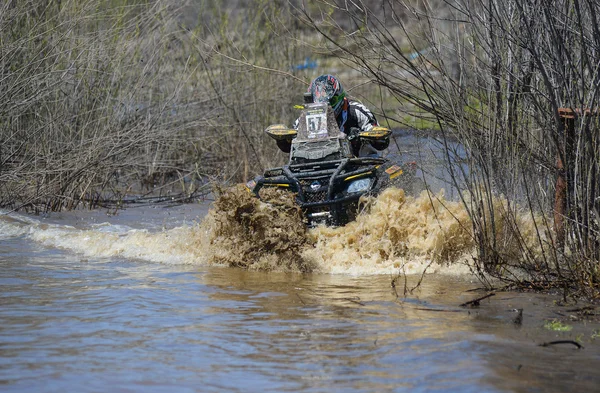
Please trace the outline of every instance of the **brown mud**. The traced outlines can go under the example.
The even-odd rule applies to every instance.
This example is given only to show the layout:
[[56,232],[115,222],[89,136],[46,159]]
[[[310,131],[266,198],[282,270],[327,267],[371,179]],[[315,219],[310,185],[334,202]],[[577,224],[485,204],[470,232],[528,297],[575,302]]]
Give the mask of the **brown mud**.
[[214,208],[203,222],[210,234],[208,247],[211,251],[210,261],[215,264],[260,270],[281,270],[301,272],[313,271],[314,267],[300,254],[308,241],[302,211],[294,201],[292,194],[274,189],[264,189],[263,196],[268,203],[262,202],[241,185],[227,189],[218,190],[219,197],[214,204]]
[[[402,189],[388,188],[377,197],[361,201],[361,211],[356,220],[342,227],[318,227],[306,230],[301,210],[293,203],[293,194],[270,188],[260,201],[241,185],[219,191],[214,207],[200,225],[200,231],[205,237],[198,243],[207,253],[208,263],[261,270],[358,274],[419,274],[425,271],[464,274],[472,272],[475,249],[472,222],[462,203],[446,200],[443,193],[433,194],[425,191],[415,197],[406,195]],[[495,220],[495,234],[501,242],[503,255],[517,258],[524,241],[535,247],[534,220],[524,214],[517,219],[526,240],[511,237],[508,225],[499,219]],[[506,216],[506,203],[499,197],[493,206],[496,217]]]

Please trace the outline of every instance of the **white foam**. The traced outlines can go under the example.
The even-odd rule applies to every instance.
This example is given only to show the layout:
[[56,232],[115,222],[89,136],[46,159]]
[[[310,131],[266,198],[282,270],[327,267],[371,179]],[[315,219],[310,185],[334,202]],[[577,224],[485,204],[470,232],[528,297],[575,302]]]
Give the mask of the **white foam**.
[[[234,266],[245,266],[240,263],[252,258],[260,259],[259,263],[245,265],[250,268],[284,270],[291,266],[290,261],[300,258],[314,271],[330,274],[369,275],[381,275],[436,273],[456,275],[470,275],[474,245],[467,213],[459,203],[445,201],[442,194],[434,197],[424,194],[417,198],[406,197],[402,190],[390,189],[380,195],[370,209],[370,213],[359,216],[357,220],[341,228],[320,227],[306,231],[306,243],[299,242],[290,254],[285,246],[292,238],[286,226],[269,231],[267,240],[262,227],[253,229],[244,224],[224,226],[223,222],[236,221],[235,206],[227,206],[224,212],[212,210],[200,224],[153,232],[146,229],[133,229],[125,224],[99,223],[80,228],[63,224],[49,224],[33,218],[13,214],[0,216],[0,239],[27,235],[31,240],[49,247],[64,249],[92,258],[123,258],[170,264],[194,264],[201,265],[233,262]],[[252,213],[251,204],[262,203],[248,195],[244,189],[230,199],[245,206],[244,214],[256,214],[247,219],[255,225],[259,222],[271,229],[273,223],[270,214],[278,214],[274,208],[266,209],[260,204]],[[275,245],[282,252],[270,253]],[[287,262],[281,258],[293,258]]]

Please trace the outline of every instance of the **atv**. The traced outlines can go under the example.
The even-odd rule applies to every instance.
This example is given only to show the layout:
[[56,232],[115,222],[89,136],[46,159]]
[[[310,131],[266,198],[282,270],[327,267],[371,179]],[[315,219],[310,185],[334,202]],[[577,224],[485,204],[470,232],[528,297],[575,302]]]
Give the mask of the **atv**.
[[[246,187],[260,199],[262,190],[268,187],[275,187],[295,193],[297,202],[303,211],[309,228],[321,224],[333,226],[342,226],[356,218],[359,199],[364,196],[373,196],[392,184],[401,175],[406,172],[400,165],[382,157],[356,157],[353,153],[351,142],[347,135],[341,132],[332,109],[327,103],[312,103],[309,96],[305,96],[305,103],[302,108],[297,129],[291,129],[282,124],[271,125],[264,131],[275,140],[282,151],[289,152],[289,163],[281,167],[266,170],[264,174],[247,183]],[[369,131],[354,134],[360,143],[378,146],[387,146],[391,132],[388,128],[376,126]]]

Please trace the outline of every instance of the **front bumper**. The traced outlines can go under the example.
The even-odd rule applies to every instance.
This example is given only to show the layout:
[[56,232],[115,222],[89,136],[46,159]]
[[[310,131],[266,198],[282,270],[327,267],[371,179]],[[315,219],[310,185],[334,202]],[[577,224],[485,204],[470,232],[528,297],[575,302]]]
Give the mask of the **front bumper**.
[[[351,209],[356,209],[357,202],[360,197],[371,192],[378,183],[378,169],[388,161],[382,158],[349,158],[345,159],[323,162],[288,165],[266,171],[264,176],[259,176],[246,186],[260,198],[262,189],[266,187],[278,187],[296,193],[296,201],[304,211],[309,225],[324,222],[330,225],[343,225],[348,221],[352,219],[355,213]],[[352,193],[347,193],[347,188],[352,181],[362,178],[371,178],[370,187],[363,191]]]

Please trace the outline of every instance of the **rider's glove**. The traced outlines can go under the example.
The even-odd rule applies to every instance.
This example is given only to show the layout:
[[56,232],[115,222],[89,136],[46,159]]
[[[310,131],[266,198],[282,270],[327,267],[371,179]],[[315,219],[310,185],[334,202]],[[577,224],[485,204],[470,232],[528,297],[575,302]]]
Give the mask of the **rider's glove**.
[[353,141],[354,139],[358,138],[360,131],[360,129],[355,127],[351,127],[348,133],[348,139],[349,141]]

